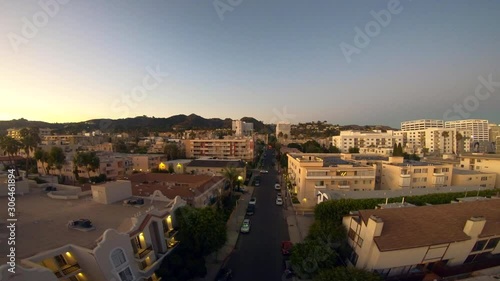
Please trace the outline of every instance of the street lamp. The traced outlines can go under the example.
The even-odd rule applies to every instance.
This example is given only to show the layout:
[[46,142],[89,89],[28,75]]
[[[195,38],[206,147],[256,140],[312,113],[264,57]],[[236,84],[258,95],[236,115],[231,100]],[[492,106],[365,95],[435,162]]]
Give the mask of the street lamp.
[[237,180],[238,186],[238,191],[240,191],[241,190],[240,185],[243,179],[243,177],[242,176],[238,176]]

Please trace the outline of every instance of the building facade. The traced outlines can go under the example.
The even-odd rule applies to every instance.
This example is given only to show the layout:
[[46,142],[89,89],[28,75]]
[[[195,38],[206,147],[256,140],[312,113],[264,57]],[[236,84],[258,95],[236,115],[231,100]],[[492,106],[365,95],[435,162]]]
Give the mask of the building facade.
[[471,170],[454,168],[452,176],[452,186],[476,186],[483,187],[487,189],[491,189],[495,188],[496,181],[496,177],[497,177],[496,173],[488,172],[482,172]]
[[392,149],[394,144],[399,144],[404,145],[402,136],[397,136],[393,134],[393,131],[389,131],[385,132],[377,131],[368,132],[354,131],[341,131],[339,136],[332,136],[332,144],[341,150],[341,152],[346,153],[349,151],[349,148],[385,148]]
[[422,119],[418,120],[413,120],[401,122],[401,131],[409,131],[420,130],[424,130],[428,128],[443,128],[445,127],[444,123],[445,124],[443,120],[427,119]]
[[251,136],[254,130],[253,123],[248,123],[241,120],[232,120],[232,132],[233,130],[235,136]]
[[185,149],[187,158],[213,157],[223,159],[240,159],[246,161],[253,161],[255,154],[255,143],[253,137],[247,137],[243,138],[212,139],[196,139],[184,140]]
[[[280,135],[285,139],[291,138],[291,124],[288,122],[280,122],[276,124],[276,137],[280,139]],[[286,134],[286,138],[285,136]]]
[[470,154],[464,154],[460,156],[460,168],[475,171],[487,173],[496,173],[496,180],[495,187],[500,189],[500,155],[496,154],[479,154],[474,153]]

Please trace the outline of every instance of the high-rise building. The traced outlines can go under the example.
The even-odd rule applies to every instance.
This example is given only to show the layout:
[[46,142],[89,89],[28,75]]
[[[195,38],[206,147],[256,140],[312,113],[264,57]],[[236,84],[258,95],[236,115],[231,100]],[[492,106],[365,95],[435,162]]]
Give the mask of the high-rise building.
[[426,119],[421,119],[419,120],[414,120],[401,122],[401,131],[406,131],[423,130],[429,128],[444,128],[444,121],[442,120]]
[[339,136],[332,136],[332,144],[341,150],[341,152],[348,152],[350,148],[355,148],[353,147],[362,148],[366,147],[379,148],[393,148],[393,145],[401,143],[403,146],[403,135],[394,135],[392,131],[383,132],[377,131],[362,132],[358,131],[354,131],[341,131]]
[[464,133],[468,132],[471,135],[463,136],[467,139],[470,146],[465,152],[487,152],[491,150],[491,145],[489,135],[489,124],[488,120],[472,119],[465,120],[445,121],[445,128],[456,128],[457,132]]
[[291,124],[287,122],[278,122],[276,126],[276,137],[278,137],[282,136],[286,138],[290,138],[291,136]]

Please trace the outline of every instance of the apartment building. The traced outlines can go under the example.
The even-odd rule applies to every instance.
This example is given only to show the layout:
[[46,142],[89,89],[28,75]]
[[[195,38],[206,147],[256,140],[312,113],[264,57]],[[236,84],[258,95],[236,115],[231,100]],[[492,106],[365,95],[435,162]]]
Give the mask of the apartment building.
[[341,158],[344,160],[356,161],[355,162],[363,165],[374,166],[376,171],[375,176],[375,189],[381,189],[382,168],[383,164],[388,162],[391,156],[385,156],[374,154],[366,154],[356,153],[354,154],[341,154]]
[[490,140],[489,140],[492,145],[492,147],[495,149],[491,152],[494,152],[498,154],[500,154],[500,125],[493,124],[489,124],[489,132]]
[[228,168],[234,168],[238,173],[241,178],[242,184],[246,178],[246,165],[245,161],[239,160],[210,159],[196,159],[187,164],[185,172],[189,174],[200,175],[223,176],[224,172]]
[[419,120],[413,120],[401,122],[401,131],[407,131],[424,130],[428,128],[444,128],[445,124],[443,120],[425,119],[421,119]]
[[496,154],[485,154],[474,153],[470,154],[464,154],[460,156],[460,168],[475,171],[487,173],[496,173],[496,180],[495,187],[500,189],[500,155]]
[[474,141],[489,141],[489,120],[471,119],[465,120],[445,121],[445,128],[455,128],[458,130],[470,130],[472,134],[471,137]]
[[375,187],[376,167],[372,165],[364,165],[353,161],[341,159],[338,155],[334,156],[330,154],[298,153],[291,153],[287,155],[288,157],[288,177],[294,187],[293,192],[297,193],[297,197],[301,202],[301,207],[307,208],[311,208],[315,206],[317,201],[317,190],[373,190]]
[[248,123],[241,120],[232,120],[232,132],[233,130],[235,136],[248,136],[252,135],[253,131],[254,131],[254,127],[253,123]]
[[[279,137],[280,133],[285,139],[287,138],[291,138],[291,124],[288,122],[278,122],[276,125],[276,137]],[[285,138],[284,136],[286,135],[287,137]]]
[[368,147],[360,147],[359,150],[359,154],[368,154],[384,156],[392,156],[393,152],[393,146],[392,148],[386,147],[387,148]]
[[442,164],[408,160],[403,159],[403,157],[390,157],[388,162],[382,164],[381,181],[381,189],[389,190],[390,189],[401,189],[424,188],[434,188],[450,186],[452,179],[453,165],[449,164]]
[[497,174],[491,172],[485,173],[487,172],[481,172],[472,170],[453,168],[452,181],[451,186],[476,186],[483,187],[486,189],[491,189],[495,188]]
[[447,154],[455,154],[457,149],[456,135],[457,133],[456,129],[452,128],[426,128],[428,129],[405,131],[407,141],[406,146],[414,149],[411,153],[420,153],[425,147],[428,151],[428,153]]
[[341,152],[347,153],[349,149],[354,147],[361,148],[388,148],[392,149],[394,144],[399,144],[403,145],[403,137],[394,135],[393,131],[389,131],[385,132],[377,131],[366,132],[356,131],[348,130],[350,131],[341,131],[339,136],[332,136],[332,144],[341,150]]
[[142,172],[151,172],[153,168],[154,169],[157,169],[162,161],[163,155],[145,154],[131,154],[130,156],[132,159],[133,167],[133,171]]
[[214,157],[222,159],[240,159],[246,161],[253,161],[255,155],[254,147],[255,149],[255,141],[253,137],[245,137],[243,138],[208,139],[195,139],[183,140],[187,158]]
[[[17,263],[15,276],[7,272],[7,255],[0,256],[0,275],[9,280],[38,281],[90,281],[94,280],[105,281],[131,281],[140,280],[159,281],[155,273],[164,259],[178,245],[175,210],[187,204],[179,197],[169,202],[149,202],[138,208],[124,204],[121,200],[116,203],[105,204],[99,203],[98,196],[109,197],[107,193],[96,193],[93,200],[82,199],[72,200],[54,200],[39,192],[33,192],[20,198],[17,228],[24,230],[16,232],[16,239],[23,243],[16,243],[16,257]],[[68,227],[68,220],[78,220],[83,219],[90,221],[91,227]],[[7,204],[7,197],[2,197],[0,202]],[[108,192],[115,193],[116,189],[111,188]]]
[[430,206],[387,208],[353,211],[350,215],[343,217],[343,224],[348,230],[348,242],[352,251],[348,262],[356,267],[379,273],[385,277],[394,277],[403,279],[422,280],[427,276],[434,275],[430,280],[469,272],[482,265],[494,266],[500,262],[500,200],[496,199]]

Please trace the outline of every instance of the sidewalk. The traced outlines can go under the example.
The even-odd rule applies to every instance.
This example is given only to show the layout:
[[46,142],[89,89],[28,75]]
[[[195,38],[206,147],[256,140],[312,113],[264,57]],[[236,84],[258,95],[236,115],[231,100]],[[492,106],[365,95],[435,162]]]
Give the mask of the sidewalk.
[[252,186],[245,186],[245,188],[248,192],[242,195],[238,201],[236,206],[227,223],[227,240],[225,245],[216,253],[210,255],[205,258],[207,270],[207,275],[203,278],[199,278],[193,280],[197,281],[211,281],[215,279],[218,272],[222,266],[227,260],[234,249],[238,240],[240,232],[240,228],[246,214],[246,210],[250,199],[253,195],[254,187]]

